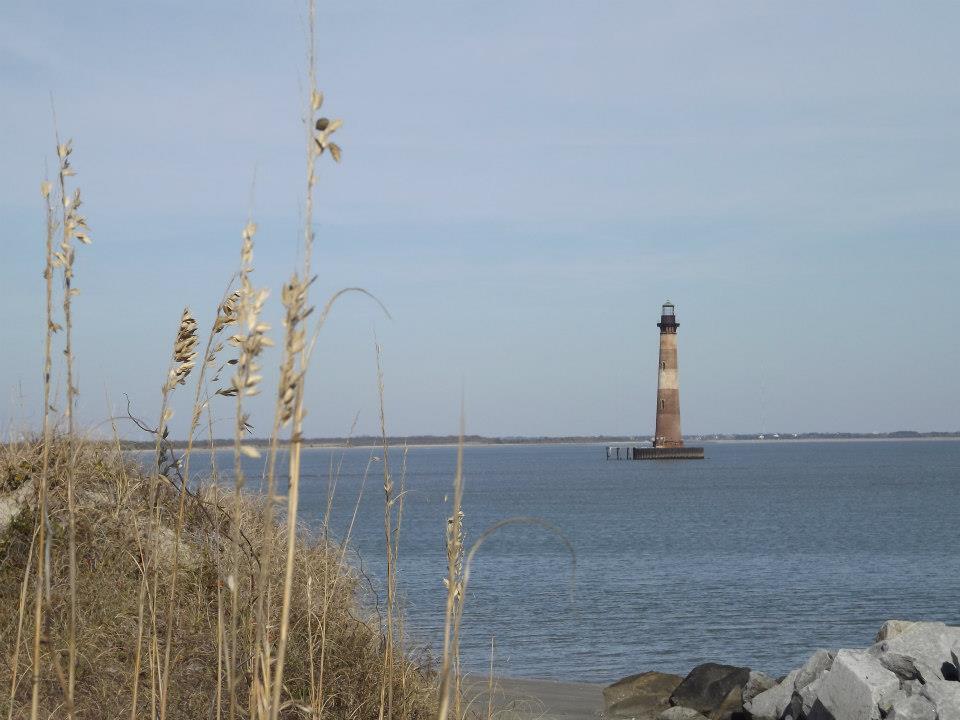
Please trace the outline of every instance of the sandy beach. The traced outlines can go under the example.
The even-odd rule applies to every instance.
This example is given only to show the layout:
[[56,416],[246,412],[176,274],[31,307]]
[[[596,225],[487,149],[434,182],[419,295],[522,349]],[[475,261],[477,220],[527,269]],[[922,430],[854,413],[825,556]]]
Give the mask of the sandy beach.
[[603,715],[602,684],[496,677],[493,684],[492,703],[488,677],[475,677],[464,680],[464,695],[471,708],[479,712],[482,717],[490,705],[502,720],[595,720]]

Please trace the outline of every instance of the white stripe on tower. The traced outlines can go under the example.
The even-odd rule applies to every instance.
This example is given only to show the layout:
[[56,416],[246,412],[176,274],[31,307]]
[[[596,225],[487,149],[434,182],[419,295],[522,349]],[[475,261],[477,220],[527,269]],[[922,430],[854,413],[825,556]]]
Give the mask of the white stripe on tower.
[[678,373],[677,369],[661,368],[659,372],[658,385],[658,389],[662,389],[666,390],[670,389],[679,390],[678,377]]

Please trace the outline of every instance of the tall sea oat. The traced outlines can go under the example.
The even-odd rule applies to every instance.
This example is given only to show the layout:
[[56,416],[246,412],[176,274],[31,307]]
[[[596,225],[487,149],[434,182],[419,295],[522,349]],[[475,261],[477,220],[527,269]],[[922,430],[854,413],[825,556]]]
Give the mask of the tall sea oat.
[[[198,339],[197,334],[197,325],[188,308],[184,308],[173,351],[173,361],[164,390],[164,396],[168,395],[178,385],[185,385],[188,376],[196,365]],[[166,623],[167,628],[165,641],[163,666],[160,672],[160,719],[165,718],[169,684],[170,645],[175,619],[172,612],[172,606],[176,585],[177,569],[179,565],[179,544],[183,513],[184,502],[187,490],[185,475],[181,481],[180,502],[173,554],[173,578],[171,582],[170,600],[167,608]],[[165,439],[167,435],[167,426],[161,426],[160,439]],[[191,437],[197,413],[195,407],[191,424]],[[177,462],[172,456],[167,466],[175,466]],[[155,587],[155,593],[159,591],[159,587]]]
[[236,691],[237,684],[239,592],[241,496],[245,481],[242,463],[242,457],[259,458],[259,453],[254,447],[243,442],[244,436],[250,429],[249,418],[243,408],[243,399],[258,394],[261,379],[259,357],[264,348],[273,344],[266,334],[270,327],[259,319],[268,294],[267,290],[253,288],[250,278],[253,268],[253,239],[256,232],[256,225],[250,220],[242,231],[241,262],[239,285],[239,302],[236,306],[239,333],[230,338],[230,343],[239,349],[229,387],[217,390],[217,394],[236,398],[236,413],[234,439],[234,463],[235,471],[234,494],[234,514],[231,530],[231,572],[227,579],[231,603],[229,643],[227,649],[228,656],[226,665],[229,702],[229,717],[233,720],[238,711]]
[[318,90],[316,78],[316,44],[315,39],[316,17],[316,0],[309,0],[308,7],[308,77],[309,87],[308,110],[305,123],[306,133],[306,152],[307,162],[306,193],[304,211],[304,278],[311,277],[312,248],[314,239],[313,222],[313,195],[316,182],[316,161],[327,149],[337,163],[341,159],[341,148],[330,140],[331,135],[343,124],[341,120],[330,120],[324,117],[318,117],[324,98],[323,93]]
[[174,412],[169,408],[170,396],[178,385],[183,385],[196,363],[197,324],[187,307],[183,309],[174,340],[168,372],[161,389],[161,407],[158,426],[155,432],[154,460],[157,472],[151,475],[148,505],[150,511],[147,540],[149,545],[140,558],[141,576],[138,606],[137,640],[132,673],[131,718],[136,718],[146,608],[149,602],[151,624],[149,657],[151,676],[151,715],[158,701],[162,704],[167,692],[163,677],[158,677],[159,671],[157,653],[159,648],[156,630],[157,594],[159,590],[158,571],[158,561],[160,534],[160,508],[157,501],[161,477],[177,467],[168,440],[169,422]]
[[[239,290],[223,298],[218,306],[214,321],[209,333],[197,379],[190,423],[187,436],[187,446],[181,459],[182,467],[180,482],[180,495],[175,529],[174,558],[166,614],[166,634],[163,667],[161,675],[161,687],[169,688],[169,680],[173,631],[176,621],[174,602],[177,590],[180,561],[180,545],[185,516],[185,506],[190,476],[190,463],[195,435],[205,403],[201,403],[200,396],[205,387],[204,382],[207,370],[216,364],[218,354],[223,350],[223,342],[214,343],[217,337],[223,330],[238,321]],[[160,715],[161,720],[166,717],[168,693],[164,691],[161,696]],[[196,337],[194,333],[193,349],[196,347]],[[189,362],[194,362],[192,357]]]
[[340,162],[341,150],[330,138],[343,122],[318,116],[324,97],[317,87],[315,53],[316,1],[309,0],[309,19],[308,74],[309,82],[308,111],[305,118],[307,171],[304,213],[304,254],[302,276],[295,274],[284,290],[284,304],[287,310],[286,333],[288,337],[286,344],[297,346],[296,360],[289,367],[285,378],[283,365],[278,406],[282,425],[291,424],[290,437],[286,520],[287,524],[287,552],[276,662],[276,676],[273,680],[269,711],[269,720],[276,720],[279,713],[289,621],[294,562],[302,442],[303,402],[306,370],[309,364],[310,348],[306,342],[302,322],[311,311],[307,291],[312,282],[313,210],[317,160],[327,149],[336,162]]
[[253,704],[259,717],[269,718],[273,699],[273,654],[267,633],[269,621],[269,596],[267,585],[274,544],[274,510],[277,499],[276,488],[276,463],[278,455],[281,429],[289,425],[296,412],[296,403],[303,377],[297,362],[307,345],[303,323],[312,310],[305,307],[308,283],[303,282],[296,273],[283,287],[281,297],[285,312],[283,324],[285,330],[283,350],[266,474],[267,485],[264,509],[264,533],[260,554],[260,571],[257,585],[255,651],[256,662],[253,695]]
[[71,195],[67,189],[67,178],[76,174],[70,163],[72,151],[72,140],[62,144],[57,137],[59,196],[62,209],[60,250],[56,255],[63,272],[63,312],[66,331],[64,352],[66,364],[67,385],[66,389],[67,455],[66,469],[68,509],[68,561],[69,583],[69,611],[67,627],[68,658],[66,703],[68,715],[72,718],[74,713],[74,691],[77,648],[76,643],[76,513],[74,493],[74,418],[76,397],[78,393],[73,370],[73,346],[72,299],[79,292],[73,285],[75,252],[74,240],[84,244],[91,244],[86,219],[79,213],[82,203],[80,189],[76,187]]
[[289,478],[287,492],[287,548],[275,673],[272,683],[269,711],[270,720],[275,720],[279,712],[286,649],[289,626],[290,601],[292,588],[296,545],[296,528],[299,492],[300,459],[302,424],[304,413],[303,403],[305,370],[304,357],[308,357],[304,322],[313,310],[307,306],[309,282],[294,274],[284,287],[282,298],[285,309],[285,339],[277,408],[281,427],[290,425],[290,445]]

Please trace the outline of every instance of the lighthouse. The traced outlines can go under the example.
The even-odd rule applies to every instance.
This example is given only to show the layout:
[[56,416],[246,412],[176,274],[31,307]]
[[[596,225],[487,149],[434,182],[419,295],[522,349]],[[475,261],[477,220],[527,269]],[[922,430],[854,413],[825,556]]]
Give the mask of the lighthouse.
[[628,455],[632,459],[640,460],[651,459],[675,460],[684,459],[701,459],[705,457],[704,448],[685,446],[681,430],[677,343],[677,332],[679,325],[676,318],[675,307],[669,300],[662,305],[660,321],[657,325],[660,331],[659,338],[659,359],[655,431],[652,439],[653,447],[634,447]]
[[657,325],[660,330],[658,381],[655,431],[652,441],[653,447],[639,446],[620,447],[611,445],[606,448],[606,460],[666,460],[705,459],[704,447],[685,446],[681,432],[677,351],[677,331],[679,324],[676,320],[675,307],[669,300],[662,305],[660,321]]
[[683,439],[681,431],[677,353],[677,330],[679,326],[676,320],[675,307],[669,300],[662,307],[660,321],[657,325],[660,330],[658,383],[655,432],[652,445],[657,448],[683,448]]

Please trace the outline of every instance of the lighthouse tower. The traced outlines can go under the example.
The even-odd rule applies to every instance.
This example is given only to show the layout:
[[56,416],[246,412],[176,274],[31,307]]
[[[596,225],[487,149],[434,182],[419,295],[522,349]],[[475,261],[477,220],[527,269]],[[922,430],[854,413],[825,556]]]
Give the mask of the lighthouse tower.
[[660,330],[658,382],[655,434],[652,447],[635,446],[626,448],[611,446],[606,447],[606,459],[660,460],[705,459],[704,447],[685,446],[681,432],[677,352],[677,330],[679,325],[676,321],[674,305],[668,301],[662,305],[661,317],[658,326]]
[[660,330],[658,385],[655,434],[653,444],[655,448],[683,448],[683,438],[681,433],[677,352],[677,329],[680,325],[676,322],[675,307],[669,300],[662,307],[661,319],[658,325]]

